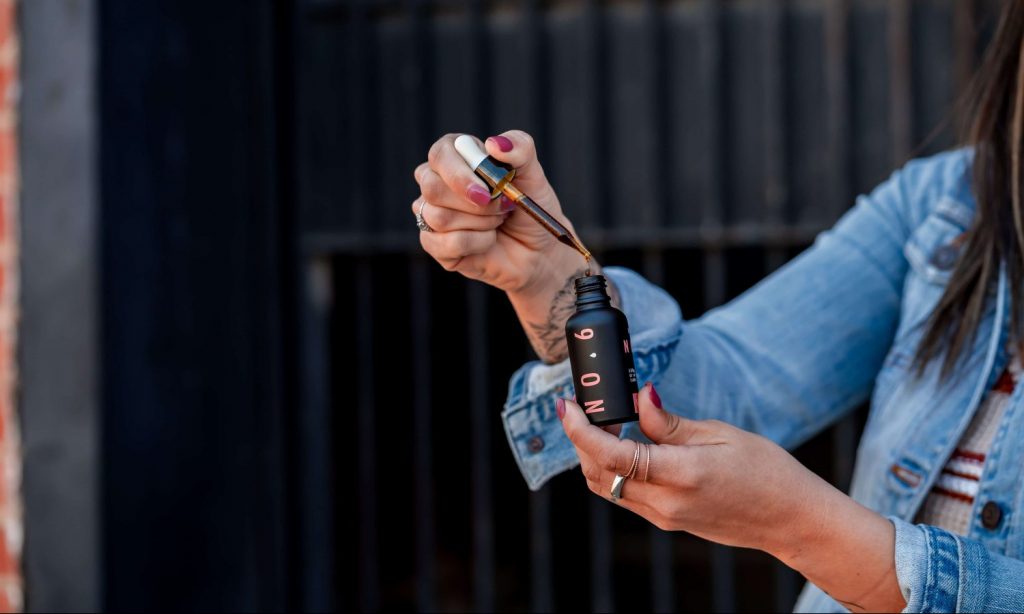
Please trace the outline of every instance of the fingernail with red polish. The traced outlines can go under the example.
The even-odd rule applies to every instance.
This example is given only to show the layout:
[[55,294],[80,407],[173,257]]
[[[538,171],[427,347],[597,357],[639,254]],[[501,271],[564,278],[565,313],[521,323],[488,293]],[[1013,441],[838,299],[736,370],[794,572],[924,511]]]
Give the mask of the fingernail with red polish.
[[491,199],[489,192],[481,186],[473,183],[467,190],[468,198],[473,202],[479,206],[487,206]]
[[493,136],[488,138],[494,141],[502,152],[508,152],[512,150],[514,146],[512,141],[506,137],[502,136]]
[[650,384],[650,397],[653,404],[659,409],[663,409],[662,402],[653,384]]
[[563,421],[565,413],[565,400],[559,397],[556,401],[556,413],[559,419]]
[[503,194],[500,197],[500,212],[509,212],[513,211],[517,207],[514,201]]

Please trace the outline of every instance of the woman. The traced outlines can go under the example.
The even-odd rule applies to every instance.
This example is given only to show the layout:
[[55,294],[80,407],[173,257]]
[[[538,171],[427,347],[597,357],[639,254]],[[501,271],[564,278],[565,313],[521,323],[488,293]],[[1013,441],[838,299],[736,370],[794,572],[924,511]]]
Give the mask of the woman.
[[[628,480],[616,502],[664,529],[687,531],[719,543],[763,549],[808,578],[797,610],[1024,611],[1024,404],[1018,378],[1024,329],[1024,211],[1021,149],[1024,135],[1024,2],[1008,2],[975,89],[969,148],[911,162],[857,204],[810,249],[738,299],[694,321],[683,321],[674,299],[633,272],[615,267],[604,270],[631,324],[634,354],[640,379],[652,381],[641,390],[639,430],[624,428],[626,440],[591,425],[573,401],[562,326],[573,309],[571,281],[581,274],[581,260],[505,200],[494,203],[452,147],[453,134],[440,139],[414,173],[423,193],[412,206],[423,218],[422,245],[443,267],[505,290],[542,361],[524,366],[513,378],[504,419],[514,453],[531,489],[579,462],[592,492],[609,499],[614,476],[629,475],[642,435],[653,443],[641,455],[643,467]],[[871,397],[871,413],[861,441],[850,497],[818,478],[786,453]],[[488,153],[518,167],[518,186],[567,223],[526,133],[513,131],[485,140]]]

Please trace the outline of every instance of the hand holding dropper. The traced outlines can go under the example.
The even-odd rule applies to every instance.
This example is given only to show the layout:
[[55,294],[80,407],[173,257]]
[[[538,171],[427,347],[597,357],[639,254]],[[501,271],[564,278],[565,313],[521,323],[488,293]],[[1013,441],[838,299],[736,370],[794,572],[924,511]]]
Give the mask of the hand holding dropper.
[[555,237],[558,241],[571,247],[584,256],[588,266],[586,274],[590,275],[589,265],[592,257],[589,251],[568,229],[512,183],[516,170],[508,164],[499,161],[490,156],[468,135],[463,134],[455,139],[454,147],[474,172],[492,188],[491,199],[497,198],[503,193]]

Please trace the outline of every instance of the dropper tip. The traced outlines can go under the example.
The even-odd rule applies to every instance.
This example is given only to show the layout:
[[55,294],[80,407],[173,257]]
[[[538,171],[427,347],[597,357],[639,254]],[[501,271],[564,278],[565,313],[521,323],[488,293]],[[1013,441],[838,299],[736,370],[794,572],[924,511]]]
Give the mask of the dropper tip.
[[592,256],[588,249],[579,241],[579,239],[574,236],[571,238],[575,248],[583,255],[585,259],[588,263],[592,260]]

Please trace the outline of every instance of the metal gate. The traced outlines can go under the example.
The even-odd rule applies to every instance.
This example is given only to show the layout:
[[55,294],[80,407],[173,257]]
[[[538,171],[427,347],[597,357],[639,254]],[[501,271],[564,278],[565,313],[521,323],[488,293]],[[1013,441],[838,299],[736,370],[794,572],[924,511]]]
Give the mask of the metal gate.
[[[301,0],[293,11],[294,73],[292,199],[299,212],[301,294],[299,466],[302,586],[306,607],[439,610],[784,610],[792,607],[801,581],[795,574],[760,553],[714,546],[688,535],[665,533],[587,493],[579,473],[559,477],[536,494],[528,492],[508,451],[499,416],[510,373],[532,355],[502,294],[443,271],[422,255],[408,205],[418,193],[410,175],[434,139],[446,132],[469,132],[484,137],[516,126],[532,133],[548,173],[580,235],[602,263],[632,266],[677,296],[689,319],[732,298],[804,248],[854,201],[907,159],[952,145],[951,102],[966,86],[991,27],[997,3],[944,0],[727,0],[546,0],[445,1]],[[797,450],[800,460],[841,487],[848,485],[863,410]]]

